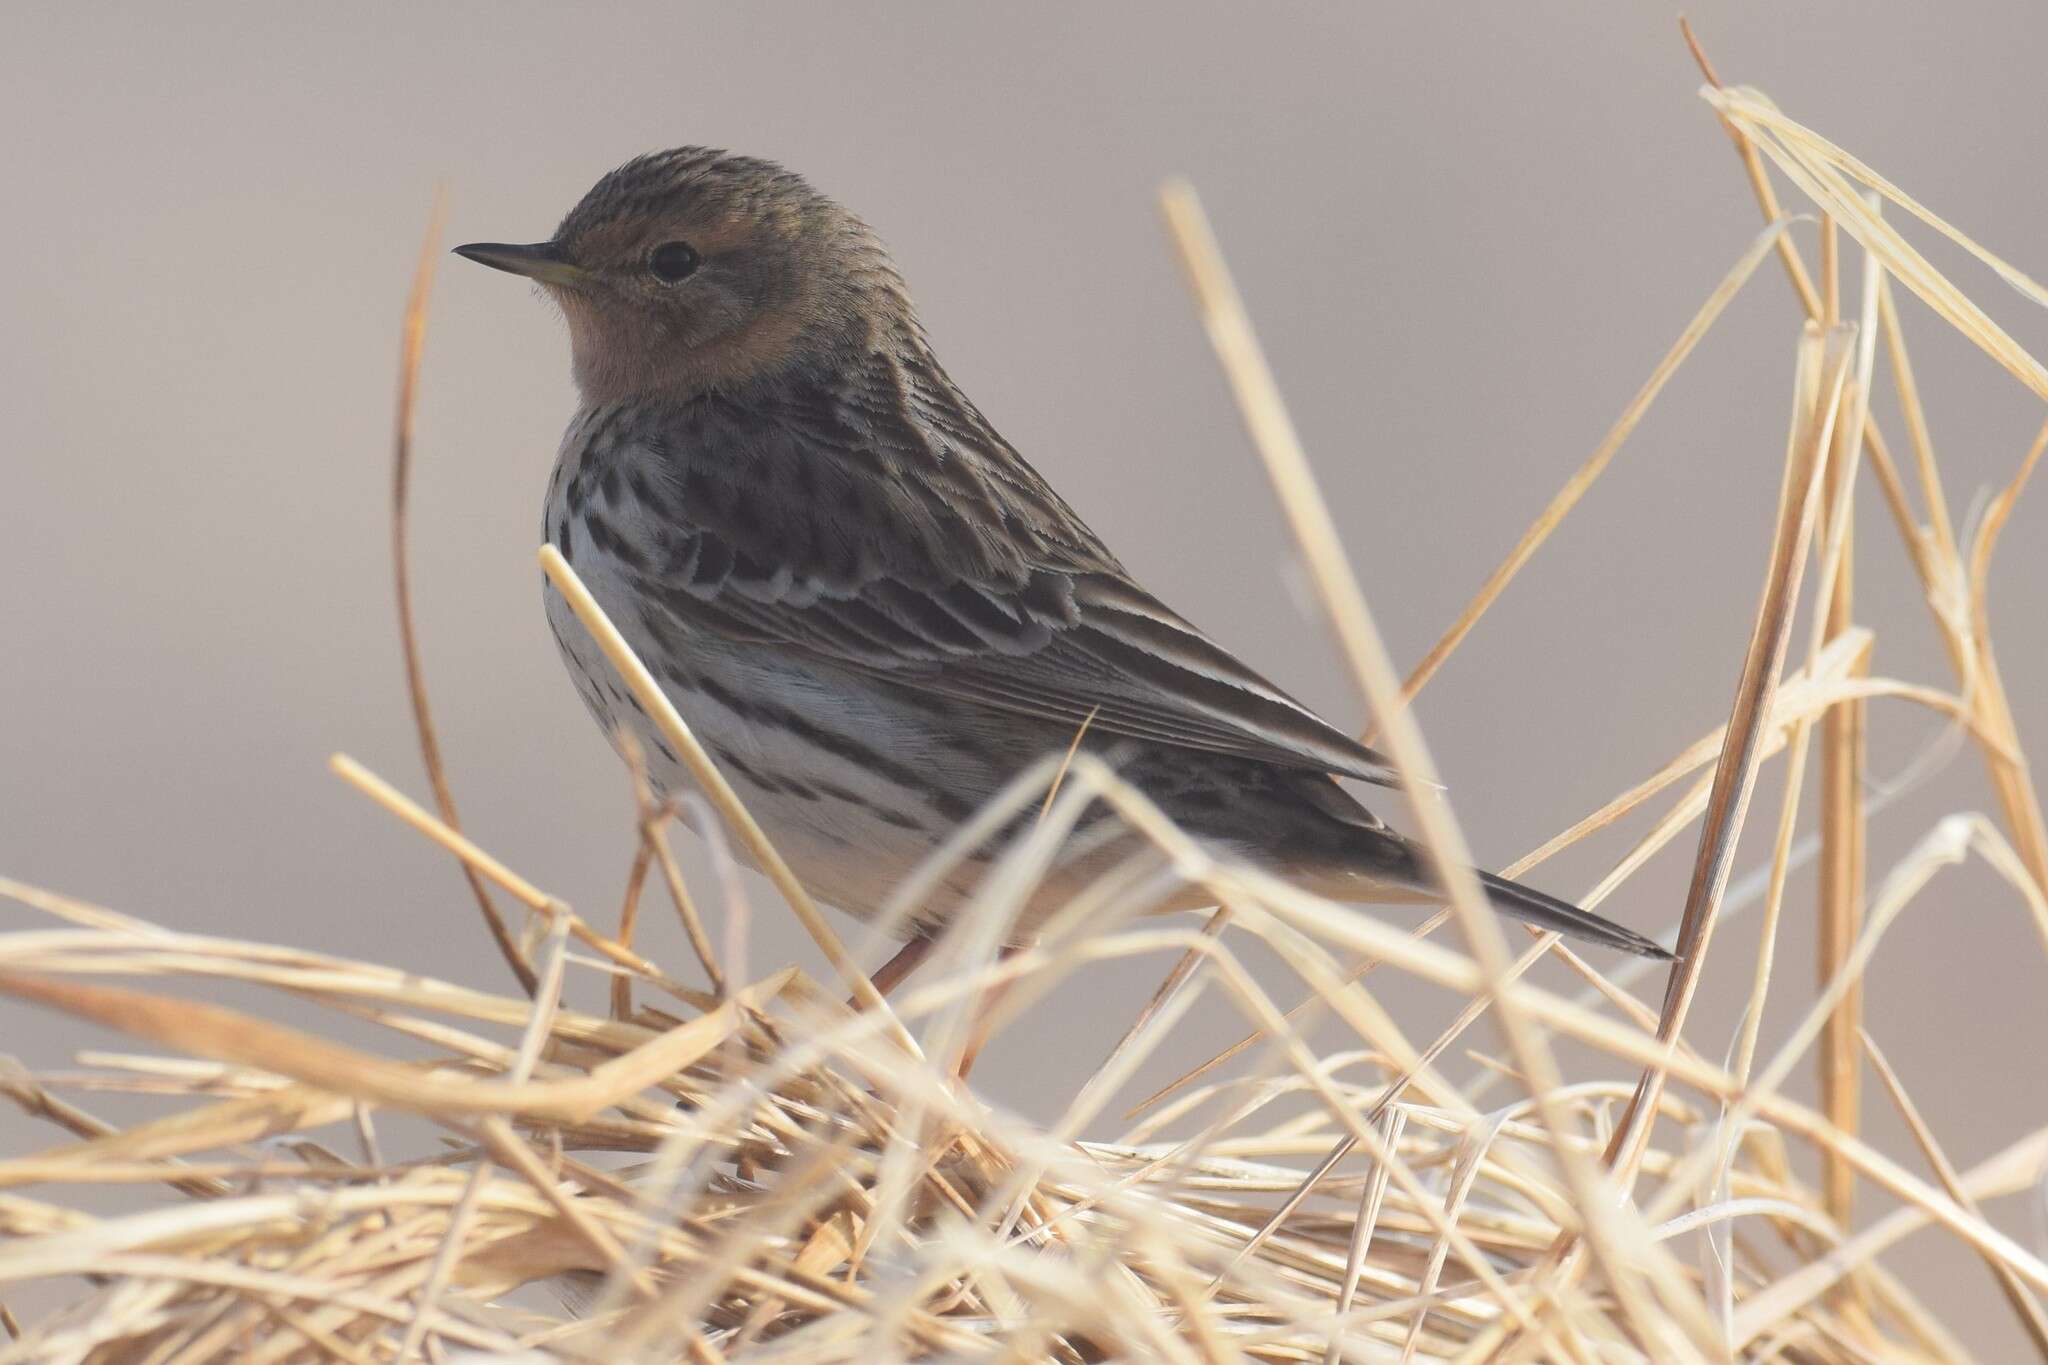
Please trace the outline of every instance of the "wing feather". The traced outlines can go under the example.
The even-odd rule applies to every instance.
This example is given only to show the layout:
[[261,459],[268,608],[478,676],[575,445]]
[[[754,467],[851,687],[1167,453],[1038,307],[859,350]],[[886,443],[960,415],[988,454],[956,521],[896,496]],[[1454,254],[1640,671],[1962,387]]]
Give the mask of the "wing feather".
[[[924,356],[912,365],[870,356],[885,372],[815,381],[809,390],[704,396],[653,421],[604,424],[608,442],[585,451],[567,492],[570,507],[595,522],[592,543],[626,542],[623,566],[679,625],[758,645],[801,652],[919,689],[1069,726],[1089,722],[1099,732],[1398,785],[1386,759],[1314,715],[1137,585],[1097,537]],[[604,496],[606,468],[626,461],[655,475],[627,481],[635,490],[629,509]]]

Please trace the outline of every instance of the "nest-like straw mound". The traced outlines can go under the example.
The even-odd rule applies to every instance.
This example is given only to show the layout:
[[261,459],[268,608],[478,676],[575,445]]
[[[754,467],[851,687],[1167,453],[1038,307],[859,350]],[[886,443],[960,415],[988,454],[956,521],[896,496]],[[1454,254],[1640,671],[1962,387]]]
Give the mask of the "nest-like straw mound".
[[[0,1166],[0,1287],[44,1277],[79,1285],[72,1307],[11,1331],[0,1361],[509,1359],[1488,1360],[1949,1359],[1962,1348],[1880,1258],[1905,1235],[1933,1223],[1980,1253],[2031,1340],[2045,1351],[2043,1261],[1985,1221],[1979,1203],[2038,1178],[2048,1129],[1957,1172],[1859,1027],[1858,981],[1889,922],[1945,863],[1984,857],[2048,940],[2048,846],[1984,622],[1990,553],[2048,430],[1966,544],[1953,531],[1892,307],[1897,280],[2045,398],[2048,375],[1892,230],[1867,189],[1973,245],[1752,91],[1708,87],[1770,221],[1601,444],[1407,684],[1419,687],[1584,491],[1725,304],[1775,251],[1806,309],[1776,540],[1730,720],[1513,870],[1662,799],[1662,815],[1591,900],[1598,903],[1658,849],[1701,822],[1677,963],[1653,1006],[1541,934],[1516,958],[1467,885],[1451,889],[1467,953],[1209,857],[1097,763],[1030,773],[982,829],[1030,801],[1044,810],[919,978],[885,1007],[559,559],[547,566],[703,779],[731,836],[769,872],[844,980],[818,981],[795,969],[728,982],[651,806],[623,923],[601,930],[461,837],[416,690],[440,817],[343,759],[337,771],[461,859],[527,993],[494,995],[386,966],[176,932],[20,886],[0,888],[59,923],[0,934],[0,989],[176,1050],[182,1057],[97,1057],[87,1073],[0,1075],[0,1089],[76,1140]],[[1193,196],[1169,189],[1168,216],[1220,354],[1394,755],[1422,779],[1430,767]],[[982,1028],[1013,1020],[1082,964],[1167,947],[1183,963],[1056,1121],[1042,1127],[984,1107],[954,1075]],[[1998,817],[1950,816],[1864,894],[1860,760],[1868,702],[1941,710],[1981,749]],[[1955,677],[1924,685],[1868,676],[1871,633],[1856,625],[1848,512],[1859,466],[1875,476],[1921,574]],[[1768,1047],[1758,1034],[1809,753],[1822,796],[1820,908],[1834,982]],[[1000,956],[1009,908],[1089,802],[1109,802],[1162,856],[1075,903],[1035,948]],[[1085,1141],[1166,1030],[1194,1007],[1236,1008],[1251,1031],[1235,1068],[1204,1068],[1143,1104],[1114,1141]],[[1776,755],[1788,765],[1757,961],[1712,933],[1758,764]],[[394,1061],[192,998],[223,981],[257,985],[396,1032],[428,1060]],[[1451,1030],[1418,1044],[1377,1004],[1368,970],[1409,973],[1470,999]],[[643,886],[661,886],[685,918],[707,988],[691,988],[631,946]],[[1706,963],[1755,982],[1740,1036],[1696,1048],[1682,1027]],[[1924,1173],[1886,1159],[1855,1135],[1865,1060],[1924,1146]],[[54,1093],[78,1087],[153,1091],[179,1101],[168,1115],[118,1132]],[[1780,220],[1765,157],[1820,209],[1820,268],[1809,273]],[[1206,926],[1132,916],[1164,877],[1203,885],[1223,911]],[[1483,1015],[1505,1048],[1462,1086],[1436,1065]],[[1868,394],[1888,375],[1908,416],[1909,478],[1869,414]],[[135,1212],[94,1217],[64,1196],[109,1183],[151,1196]],[[563,1004],[569,972],[609,976],[608,1015]],[[1253,946],[1289,967],[1296,988],[1277,999],[1240,964]],[[1422,802],[1424,832],[1447,865],[1464,865],[1446,808]],[[1564,960],[1587,987],[1570,998],[1523,978],[1546,955]],[[1845,1215],[1859,1183],[1889,1192],[1895,1209],[1852,1232]],[[1779,1086],[1811,1056],[1823,1082],[1818,1109],[1788,1100]],[[1809,639],[1788,640],[1803,579],[1816,605]],[[526,933],[503,930],[491,886],[526,909]],[[1838,231],[1862,244],[1860,274],[1842,279]],[[1817,1187],[1792,1173],[1799,1148],[1820,1156]],[[1343,1050],[1314,1052],[1311,1029],[1344,1031]],[[1551,1050],[1558,1037],[1581,1043],[1568,1076]],[[183,996],[85,980],[138,977]]]

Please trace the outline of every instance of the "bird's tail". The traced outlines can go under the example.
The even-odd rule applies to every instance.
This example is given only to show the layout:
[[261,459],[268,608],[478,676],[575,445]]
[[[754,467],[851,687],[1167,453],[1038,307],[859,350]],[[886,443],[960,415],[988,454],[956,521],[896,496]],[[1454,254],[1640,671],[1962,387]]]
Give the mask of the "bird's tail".
[[[1380,825],[1363,826],[1354,822],[1341,828],[1341,863],[1319,848],[1316,853],[1296,858],[1295,867],[1314,870],[1305,880],[1314,890],[1338,900],[1395,901],[1442,900],[1444,892],[1426,851],[1420,844]],[[1499,913],[1566,935],[1652,959],[1669,960],[1675,955],[1647,937],[1555,897],[1491,873],[1475,871],[1491,905]]]
[[1669,961],[1674,955],[1646,936],[1522,884],[1482,871],[1477,874],[1492,907],[1501,913],[1570,937],[1588,940],[1640,956]]

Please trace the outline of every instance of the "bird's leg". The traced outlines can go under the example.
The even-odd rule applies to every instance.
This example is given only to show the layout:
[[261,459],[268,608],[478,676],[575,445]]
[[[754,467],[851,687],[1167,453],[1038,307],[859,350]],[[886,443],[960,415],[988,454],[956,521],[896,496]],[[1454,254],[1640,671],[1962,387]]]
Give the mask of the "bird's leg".
[[[907,941],[895,954],[872,973],[870,978],[878,993],[886,997],[920,967],[935,947],[935,940],[920,934]],[[976,1002],[968,1041],[955,1072],[956,1078],[962,1082],[966,1080],[991,1033],[993,1014],[1013,983],[1006,981],[987,989]],[[1020,950],[1021,945],[1005,945],[999,952],[997,961],[1005,961]],[[849,1008],[859,1009],[858,999],[849,1001]]]
[[[926,935],[920,934],[911,938],[887,961],[871,974],[871,981],[879,994],[886,997],[918,968],[929,955],[934,945],[934,940]],[[860,1004],[857,998],[849,1001],[849,1008],[859,1010]]]
[[[992,1034],[994,1012],[1015,983],[1013,979],[999,982],[984,992],[976,1002],[968,1039],[955,1070],[955,1080],[965,1083],[980,1053]],[[1006,961],[1028,945],[1005,945],[999,950],[997,962]]]

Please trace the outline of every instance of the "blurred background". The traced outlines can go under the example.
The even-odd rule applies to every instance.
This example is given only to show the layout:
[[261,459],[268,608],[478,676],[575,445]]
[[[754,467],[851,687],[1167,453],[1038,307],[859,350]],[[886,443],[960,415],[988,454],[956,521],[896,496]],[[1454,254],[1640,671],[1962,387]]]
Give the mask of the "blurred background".
[[[496,990],[510,984],[451,863],[327,775],[337,748],[424,796],[393,624],[388,542],[389,444],[401,305],[437,185],[448,192],[447,242],[540,239],[601,172],[638,152],[692,141],[778,158],[865,215],[894,247],[951,373],[1156,592],[1341,725],[1364,722],[1188,301],[1154,208],[1161,177],[1186,173],[1203,194],[1397,661],[1413,664],[1605,430],[1758,227],[1757,211],[1666,6],[1237,6],[547,6],[474,3],[399,7],[77,6],[13,12],[0,53],[0,153],[0,369],[7,376],[0,672],[0,872],[184,928],[372,958]],[[1797,312],[1781,271],[1768,261],[1584,502],[1422,696],[1419,713],[1474,849],[1506,864],[1724,720],[1760,587],[1782,455]],[[436,283],[420,413],[414,526],[419,619],[450,772],[471,834],[601,924],[613,917],[633,846],[627,783],[555,660],[533,560],[544,481],[573,400],[560,321],[517,281],[448,258]],[[1726,80],[1753,84],[2027,271],[2048,276],[2038,5],[1701,5],[1692,16]],[[1894,929],[1868,978],[1869,1025],[1964,1168],[2046,1120],[2040,945],[2008,887],[1973,866],[1943,875]],[[1902,312],[1958,518],[2009,477],[2042,417],[2039,403],[1901,290]],[[1053,1114],[1158,982],[1164,960],[1109,966],[997,1040],[977,1078],[993,1101]],[[1931,713],[1888,702],[1872,709],[1871,777],[1886,784],[1932,747],[1931,771],[1871,817],[1871,884],[1945,812],[1994,807],[1975,750],[1946,744]],[[2022,502],[1999,552],[1993,620],[2023,737],[2048,735],[2048,492]],[[1893,526],[1872,489],[1861,500],[1858,616],[1877,630],[1876,672],[1954,686]],[[2015,1340],[1988,1276],[1950,1241],[1923,1233],[1888,1261],[1994,1359]],[[1724,926],[1690,1035],[1719,1056],[1755,953],[1755,915]],[[1812,997],[1813,877],[1792,884],[1765,1056]],[[1690,833],[1605,908],[1670,942],[1690,861]],[[3,1049],[45,1067],[110,1038],[0,1002]],[[2048,319],[1922,232],[1915,237],[2038,356],[2048,353]],[[1243,1031],[1221,1000],[1205,1000],[1146,1078],[1160,1081]],[[754,883],[753,969],[815,958],[773,896]],[[1533,873],[1546,890],[1583,894],[1643,822]],[[1415,1038],[1434,1037],[1455,1003],[1382,972],[1375,986]],[[1736,878],[1767,858],[1778,774],[1767,769]],[[1880,1093],[1865,1108],[1876,1144],[1924,1170]],[[58,1134],[0,1112],[0,1151],[34,1150]],[[2039,1211],[2016,1199],[1991,1212],[2040,1251]],[[645,917],[656,957],[687,962],[660,902]],[[682,834],[686,866],[716,900],[700,848]],[[46,922],[9,904],[0,928]],[[1903,450],[1888,390],[1876,409]]]

